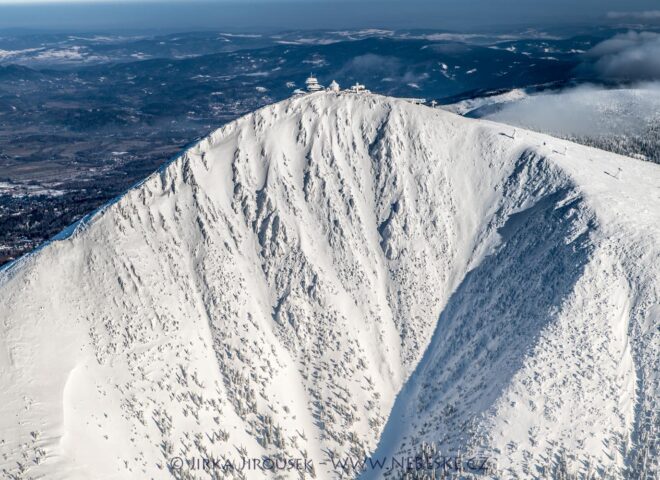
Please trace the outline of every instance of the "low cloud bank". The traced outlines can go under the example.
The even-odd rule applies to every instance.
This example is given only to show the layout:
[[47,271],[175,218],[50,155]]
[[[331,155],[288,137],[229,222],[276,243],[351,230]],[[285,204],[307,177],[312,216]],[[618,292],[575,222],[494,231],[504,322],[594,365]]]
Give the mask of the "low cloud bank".
[[498,111],[486,116],[488,119],[564,137],[619,135],[640,135],[652,125],[660,122],[660,83],[639,84],[633,88],[606,89],[594,86],[584,86],[559,92],[539,94],[505,105]]
[[608,18],[618,20],[638,20],[647,21],[660,20],[660,10],[652,10],[648,11],[639,11],[635,12],[631,11],[614,11],[608,13]]
[[617,35],[596,45],[586,55],[597,76],[605,80],[624,81],[649,81],[660,80],[660,34],[653,32],[639,32],[631,31],[627,33]]

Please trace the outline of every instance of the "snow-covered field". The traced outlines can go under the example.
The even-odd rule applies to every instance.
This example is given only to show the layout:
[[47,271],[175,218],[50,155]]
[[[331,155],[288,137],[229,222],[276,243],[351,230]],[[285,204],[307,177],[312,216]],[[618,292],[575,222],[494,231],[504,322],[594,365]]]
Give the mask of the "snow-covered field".
[[514,89],[507,92],[499,94],[482,97],[477,97],[465,100],[452,104],[441,106],[445,110],[460,115],[465,115],[484,107],[495,106],[502,107],[510,103],[519,102],[528,98],[529,96],[525,89]]
[[[657,475],[660,252],[660,167],[524,131],[379,96],[317,93],[275,104],[221,128],[119,199],[0,273],[0,470],[6,478],[91,479],[232,478],[311,478],[309,471],[204,469],[190,460],[211,459],[241,463],[243,458],[309,459],[317,479],[341,478],[333,459],[409,455],[478,455],[488,459],[488,478],[559,478],[564,470],[583,477],[590,469],[604,478],[650,479]],[[365,478],[382,478],[387,472],[368,469]]]
[[0,196],[7,195],[16,198],[21,198],[29,196],[60,196],[64,194],[65,191],[42,187],[44,186],[25,184],[18,184],[0,181]]

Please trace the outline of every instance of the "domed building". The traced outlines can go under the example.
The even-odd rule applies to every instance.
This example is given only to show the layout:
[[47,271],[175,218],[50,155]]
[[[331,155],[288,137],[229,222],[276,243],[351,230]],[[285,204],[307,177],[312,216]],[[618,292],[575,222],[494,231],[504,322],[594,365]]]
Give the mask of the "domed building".
[[323,88],[319,83],[317,79],[317,78],[312,75],[310,75],[305,82],[306,86],[308,92],[316,92],[322,90]]

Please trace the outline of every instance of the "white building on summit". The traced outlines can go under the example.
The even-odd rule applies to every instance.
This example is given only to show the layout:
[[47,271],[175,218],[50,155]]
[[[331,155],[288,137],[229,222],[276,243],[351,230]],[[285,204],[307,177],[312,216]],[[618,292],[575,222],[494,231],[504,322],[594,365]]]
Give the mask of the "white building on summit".
[[366,87],[358,82],[356,82],[356,84],[351,87],[350,91],[354,93],[370,93],[370,91],[366,89]]
[[[297,89],[293,91],[293,95],[301,95],[307,93],[312,93],[325,90],[325,91],[333,93],[338,93],[342,92],[341,88],[337,81],[333,80],[327,88],[323,87],[312,73],[305,81],[305,89]],[[347,92],[358,93],[370,93],[370,91],[366,89],[366,87],[358,82],[347,90]]]
[[312,92],[316,92],[322,90],[323,88],[319,83],[317,79],[317,78],[312,75],[310,75],[310,77],[306,80],[305,84],[306,84],[307,91]]

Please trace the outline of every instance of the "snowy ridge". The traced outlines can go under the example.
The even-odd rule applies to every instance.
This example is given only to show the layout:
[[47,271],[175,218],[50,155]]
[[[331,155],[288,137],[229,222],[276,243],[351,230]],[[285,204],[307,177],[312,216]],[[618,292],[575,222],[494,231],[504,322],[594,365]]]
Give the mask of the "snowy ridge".
[[[318,93],[269,106],[218,130],[72,232],[0,273],[0,471],[10,478],[215,478],[205,471],[171,467],[174,458],[232,459],[269,457],[311,458],[316,478],[340,478],[329,457],[417,453],[425,441],[447,454],[479,450],[496,462],[493,478],[538,478],[565,462],[571,470],[594,468],[614,478],[641,478],[640,469],[651,471],[658,438],[657,410],[660,236],[660,168],[526,131],[510,134],[510,127],[474,120],[380,96]],[[275,473],[228,471],[216,478],[276,478]],[[282,478],[300,478],[297,471],[281,471]]]

